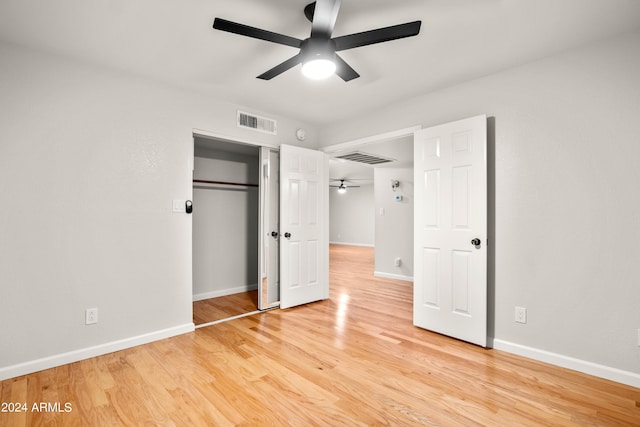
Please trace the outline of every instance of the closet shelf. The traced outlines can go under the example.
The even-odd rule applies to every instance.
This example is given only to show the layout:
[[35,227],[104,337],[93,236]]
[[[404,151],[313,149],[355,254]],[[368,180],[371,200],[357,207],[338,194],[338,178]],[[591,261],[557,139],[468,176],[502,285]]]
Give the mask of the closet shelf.
[[193,181],[194,184],[199,183],[211,184],[226,185],[236,186],[255,187],[259,187],[259,184],[240,183],[221,181],[198,180],[196,180],[195,178]]

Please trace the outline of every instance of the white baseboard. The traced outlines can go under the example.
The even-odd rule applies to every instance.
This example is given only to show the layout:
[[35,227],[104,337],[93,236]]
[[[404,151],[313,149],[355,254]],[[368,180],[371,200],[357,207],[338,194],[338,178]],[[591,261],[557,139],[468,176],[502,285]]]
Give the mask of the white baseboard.
[[369,247],[375,247],[375,245],[373,244],[359,243],[339,242],[330,242],[331,245],[343,245],[350,246]]
[[635,387],[640,389],[640,374],[626,371],[558,354],[497,339],[493,339],[493,348],[499,350],[547,363],[591,375]]
[[387,278],[392,279],[413,282],[414,278],[411,276],[407,276],[388,273],[380,272],[375,271],[374,274],[375,277]]
[[192,323],[182,325],[120,340],[68,352],[22,363],[6,367],[0,368],[0,380],[4,380],[75,362],[125,349],[191,332],[195,331],[195,325]]
[[202,293],[193,295],[193,302],[197,301],[219,297],[255,290],[259,287],[256,283],[251,285],[249,285],[231,288],[215,291]]

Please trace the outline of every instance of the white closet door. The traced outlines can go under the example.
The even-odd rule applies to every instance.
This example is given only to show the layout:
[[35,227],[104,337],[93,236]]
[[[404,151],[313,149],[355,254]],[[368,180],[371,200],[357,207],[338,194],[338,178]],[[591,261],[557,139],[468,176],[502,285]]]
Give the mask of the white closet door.
[[280,291],[281,309],[329,298],[329,288],[328,187],[328,161],[326,155],[321,152],[282,144],[280,154]]

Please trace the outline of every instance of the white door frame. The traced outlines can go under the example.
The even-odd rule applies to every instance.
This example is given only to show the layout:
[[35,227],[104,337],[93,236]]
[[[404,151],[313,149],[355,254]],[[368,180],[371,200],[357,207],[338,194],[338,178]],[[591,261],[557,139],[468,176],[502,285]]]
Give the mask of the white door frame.
[[231,136],[223,134],[200,129],[193,128],[192,131],[193,137],[197,136],[209,139],[213,139],[228,142],[241,144],[250,145],[258,147],[267,147],[276,149],[280,149],[278,144],[263,143],[248,139]]
[[[192,137],[190,143],[190,154],[188,158],[188,176],[186,177],[188,190],[187,193],[188,195],[187,200],[193,200],[193,187],[194,155],[195,139],[196,137],[230,143],[253,146],[257,148],[264,147],[279,150],[279,145],[259,142],[252,140],[227,135],[196,128],[192,128]],[[193,252],[190,253],[191,277],[191,286],[193,294]],[[191,225],[189,235],[191,242],[188,250],[192,251],[193,237],[193,223],[191,220]],[[218,321],[197,325],[201,327],[209,325]],[[258,281],[258,288],[260,291],[260,277],[255,277]],[[193,209],[197,209],[196,205]],[[258,271],[258,276],[261,274]],[[222,319],[223,321],[228,319]],[[260,239],[259,246],[260,248]]]
[[373,135],[366,137],[335,144],[317,149],[328,154],[347,149],[358,148],[371,144],[381,142],[390,141],[410,136],[413,137],[415,131],[422,129],[422,125],[416,125],[409,127],[395,130]]

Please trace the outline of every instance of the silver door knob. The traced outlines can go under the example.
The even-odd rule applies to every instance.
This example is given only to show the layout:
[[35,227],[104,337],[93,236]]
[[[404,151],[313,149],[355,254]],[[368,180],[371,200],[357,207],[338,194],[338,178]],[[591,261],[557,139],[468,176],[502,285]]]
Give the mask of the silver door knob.
[[475,246],[480,246],[481,242],[482,241],[478,238],[475,238],[471,240],[471,244]]
[[285,238],[290,239],[291,235],[291,233],[287,232],[285,232],[284,235]]

